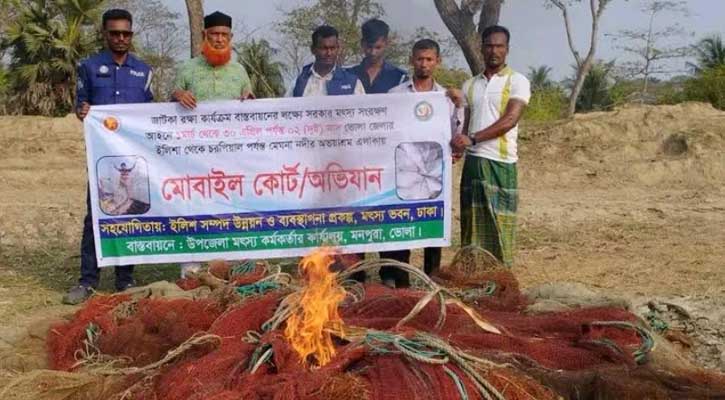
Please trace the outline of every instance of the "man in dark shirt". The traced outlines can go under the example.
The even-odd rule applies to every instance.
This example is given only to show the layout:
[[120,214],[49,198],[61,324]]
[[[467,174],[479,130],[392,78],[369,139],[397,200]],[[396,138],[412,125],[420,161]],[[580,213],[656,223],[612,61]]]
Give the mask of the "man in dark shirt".
[[384,21],[377,19],[371,19],[364,23],[361,29],[362,37],[361,44],[364,54],[364,58],[360,64],[350,69],[355,73],[363,84],[366,94],[373,94],[388,93],[389,90],[408,80],[408,75],[404,70],[389,63],[385,60],[385,54],[389,41],[389,27]]
[[[377,19],[371,19],[364,23],[361,29],[362,37],[361,44],[364,54],[364,59],[359,65],[351,68],[363,84],[366,94],[376,94],[387,93],[393,88],[408,80],[408,75],[404,70],[389,63],[384,59],[389,40],[389,27],[384,21]],[[409,278],[407,273],[394,267],[381,267],[379,276],[385,285],[397,287],[409,287]],[[410,250],[381,252],[379,257],[392,259],[403,262],[409,262],[410,256]],[[354,280],[365,281],[365,272],[354,275]],[[360,253],[359,257],[365,257]]]
[[[113,9],[105,12],[102,18],[102,31],[107,49],[81,62],[78,67],[76,106],[76,116],[83,121],[92,105],[99,105],[133,103],[147,103],[153,100],[151,89],[152,69],[129,52],[133,35],[131,14],[127,10]],[[90,192],[87,196],[88,210],[84,222],[81,246],[81,275],[78,285],[71,289],[62,300],[65,304],[77,304],[86,300],[98,284],[100,271],[97,265],[90,201]],[[118,291],[122,291],[134,285],[133,266],[117,266],[115,270],[115,286]]]
[[311,51],[315,57],[315,61],[303,67],[287,97],[302,97],[317,96],[340,95],[365,94],[364,89],[357,75],[337,65],[340,51],[340,42],[338,30],[331,26],[323,25],[315,29],[312,35]]

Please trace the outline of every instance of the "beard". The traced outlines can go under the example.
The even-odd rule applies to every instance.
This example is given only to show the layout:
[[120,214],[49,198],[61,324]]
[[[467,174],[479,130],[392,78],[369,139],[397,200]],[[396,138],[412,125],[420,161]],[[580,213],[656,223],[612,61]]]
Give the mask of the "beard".
[[431,77],[433,75],[431,71],[414,71],[414,76],[419,79],[427,79]]
[[231,57],[232,49],[230,45],[222,49],[217,49],[212,46],[209,42],[205,41],[202,48],[202,53],[205,58],[209,64],[215,67],[225,65],[230,61]]

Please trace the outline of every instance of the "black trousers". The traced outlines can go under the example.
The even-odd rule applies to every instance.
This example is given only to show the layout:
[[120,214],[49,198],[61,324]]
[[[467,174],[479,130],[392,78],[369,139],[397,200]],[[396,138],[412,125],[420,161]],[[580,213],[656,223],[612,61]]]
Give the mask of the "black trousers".
[[[384,266],[380,268],[379,273],[381,280],[394,280],[397,288],[410,286],[410,280],[409,275],[407,272],[395,267],[388,267]],[[380,252],[380,259],[392,259],[400,262],[409,263],[411,252],[410,250],[398,250],[396,251]]]
[[[81,243],[81,275],[79,280],[79,284],[89,287],[97,288],[100,276],[100,270],[97,264],[95,245],[93,230],[92,214],[90,202],[90,193],[87,189],[87,213],[84,219]],[[117,290],[124,290],[129,284],[133,283],[133,278],[132,274],[135,266],[130,265],[128,266],[119,266],[115,267],[115,286]]]
[[438,247],[430,247],[424,249],[424,269],[425,273],[429,276],[440,268],[441,261],[442,249]]
[[[396,287],[410,287],[410,279],[408,273],[397,268],[396,267],[380,267],[380,276],[381,280],[391,279],[395,281]],[[441,248],[424,248],[424,272],[429,275],[438,270],[441,262]],[[391,259],[402,262],[409,263],[411,254],[410,250],[398,250],[400,251],[381,252],[379,257]],[[360,282],[364,282],[367,274],[363,271],[353,275],[352,278]],[[364,253],[358,254],[361,259],[364,258]]]

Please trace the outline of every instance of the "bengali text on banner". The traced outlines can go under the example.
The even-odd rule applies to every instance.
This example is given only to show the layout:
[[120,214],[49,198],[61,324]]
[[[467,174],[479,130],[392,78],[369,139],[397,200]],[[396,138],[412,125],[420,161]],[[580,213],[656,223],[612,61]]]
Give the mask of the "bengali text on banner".
[[93,107],[84,122],[95,239],[98,261],[100,266],[300,256],[319,246],[334,246],[347,253],[450,245],[451,193],[450,121],[445,97],[439,93],[378,95],[322,97],[203,103],[190,112],[173,103],[133,104]]

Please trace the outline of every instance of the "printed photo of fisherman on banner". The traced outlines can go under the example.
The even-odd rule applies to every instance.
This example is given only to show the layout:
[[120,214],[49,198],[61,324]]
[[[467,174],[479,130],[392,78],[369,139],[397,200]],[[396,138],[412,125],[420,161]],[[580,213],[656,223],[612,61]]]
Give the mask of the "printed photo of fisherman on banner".
[[97,164],[98,180],[98,194],[101,211],[108,216],[126,215],[138,215],[147,213],[151,207],[149,190],[148,167],[144,159],[137,156],[110,156],[99,159]]

